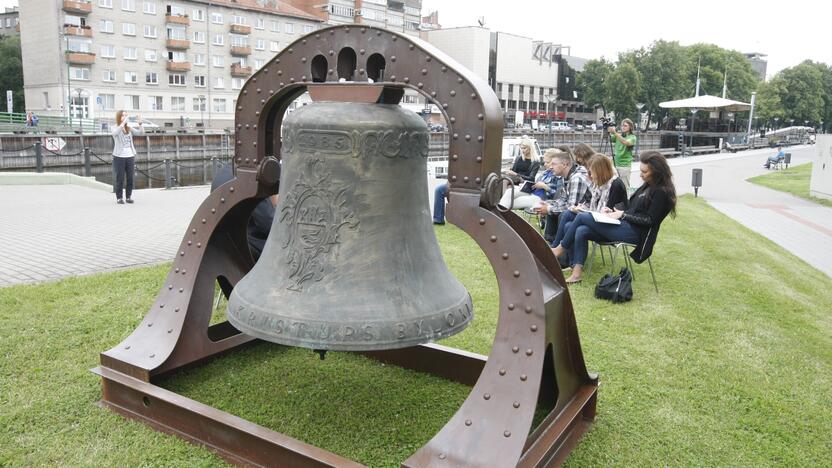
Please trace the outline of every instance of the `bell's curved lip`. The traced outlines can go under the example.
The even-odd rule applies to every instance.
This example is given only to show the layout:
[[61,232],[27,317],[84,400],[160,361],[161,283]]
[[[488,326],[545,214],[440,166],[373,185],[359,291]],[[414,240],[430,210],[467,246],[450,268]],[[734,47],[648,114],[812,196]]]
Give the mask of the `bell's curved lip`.
[[283,345],[320,350],[347,351],[369,351],[406,348],[447,338],[465,329],[473,318],[473,308],[470,295],[466,293],[464,298],[458,303],[441,311],[419,316],[414,316],[401,320],[383,320],[355,322],[317,321],[276,314],[272,311],[263,311],[237,295],[233,291],[230,300],[227,315],[229,323],[244,334],[267,341]]

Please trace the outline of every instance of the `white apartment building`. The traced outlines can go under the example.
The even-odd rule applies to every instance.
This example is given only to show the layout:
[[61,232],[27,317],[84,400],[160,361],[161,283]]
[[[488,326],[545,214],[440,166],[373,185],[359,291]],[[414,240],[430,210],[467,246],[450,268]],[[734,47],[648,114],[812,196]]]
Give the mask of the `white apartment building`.
[[20,5],[21,37],[24,74],[24,86],[27,109],[38,114],[113,121],[116,110],[124,109],[162,127],[199,126],[214,128],[232,128],[237,97],[246,79],[293,40],[320,27],[321,19],[283,1],[269,0],[23,0]]
[[563,120],[565,116],[556,109],[557,100],[558,66],[554,58],[555,46],[525,37],[501,32],[492,32],[482,27],[460,27],[426,31],[427,41],[449,55],[488,83],[497,94],[507,122],[514,122],[517,111],[523,111],[523,120],[528,123],[532,119],[538,119],[542,121]]
[[334,0],[330,1],[314,0],[288,0],[292,5],[308,13],[316,16],[329,25],[348,24],[364,24],[370,26],[380,27],[399,32],[415,35],[419,34],[421,19],[421,0]]

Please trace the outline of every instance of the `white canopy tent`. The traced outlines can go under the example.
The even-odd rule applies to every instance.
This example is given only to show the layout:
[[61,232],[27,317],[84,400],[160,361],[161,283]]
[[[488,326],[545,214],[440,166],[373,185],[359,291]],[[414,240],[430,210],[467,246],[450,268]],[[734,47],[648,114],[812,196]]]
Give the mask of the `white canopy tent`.
[[703,95],[695,97],[672,101],[667,101],[659,103],[660,108],[677,109],[686,108],[695,109],[703,111],[727,111],[731,112],[746,111],[751,110],[751,104],[741,102],[710,95]]

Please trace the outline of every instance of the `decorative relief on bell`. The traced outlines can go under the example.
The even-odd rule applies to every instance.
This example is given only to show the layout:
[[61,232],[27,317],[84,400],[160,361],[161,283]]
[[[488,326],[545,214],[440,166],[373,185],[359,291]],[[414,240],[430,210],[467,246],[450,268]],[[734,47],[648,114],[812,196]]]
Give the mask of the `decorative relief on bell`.
[[286,262],[289,267],[288,278],[290,282],[286,289],[301,292],[306,281],[320,281],[330,268],[327,255],[339,240],[339,231],[343,228],[355,229],[359,222],[351,208],[346,205],[352,187],[333,188],[331,177],[321,159],[311,159],[306,162],[307,170],[301,174],[294,185],[286,195],[286,199],[281,211],[281,221],[290,225],[283,247],[286,252]]

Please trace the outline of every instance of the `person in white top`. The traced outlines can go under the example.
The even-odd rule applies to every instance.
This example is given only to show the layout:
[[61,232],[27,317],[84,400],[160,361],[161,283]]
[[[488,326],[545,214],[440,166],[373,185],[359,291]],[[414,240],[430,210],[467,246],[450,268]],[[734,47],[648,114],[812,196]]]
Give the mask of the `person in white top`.
[[126,203],[131,204],[134,202],[132,197],[136,150],[133,141],[133,135],[142,135],[144,132],[140,115],[136,116],[137,127],[133,127],[128,124],[128,113],[122,109],[116,112],[116,125],[112,132],[113,140],[114,138],[113,163],[115,176],[114,187],[114,191],[116,195],[118,204],[124,204],[123,194],[126,190]]

